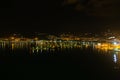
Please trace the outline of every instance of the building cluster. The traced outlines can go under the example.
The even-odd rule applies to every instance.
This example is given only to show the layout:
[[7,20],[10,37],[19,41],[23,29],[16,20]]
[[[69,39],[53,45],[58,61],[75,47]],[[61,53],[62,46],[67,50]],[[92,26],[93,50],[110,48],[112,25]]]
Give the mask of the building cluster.
[[0,37],[0,41],[30,41],[45,40],[61,40],[66,41],[64,40],[69,41],[67,40],[76,41],[101,41],[114,40],[112,39],[116,40],[115,39],[119,40],[119,37],[117,33],[117,35],[112,33],[104,33],[103,35],[103,32],[101,36],[101,34],[97,35],[99,34],[90,33],[86,33],[82,34],[84,33],[79,34],[69,33],[53,34],[41,33],[29,34],[23,35],[25,34],[17,34],[13,33],[15,34],[10,34],[6,36],[5,35]]

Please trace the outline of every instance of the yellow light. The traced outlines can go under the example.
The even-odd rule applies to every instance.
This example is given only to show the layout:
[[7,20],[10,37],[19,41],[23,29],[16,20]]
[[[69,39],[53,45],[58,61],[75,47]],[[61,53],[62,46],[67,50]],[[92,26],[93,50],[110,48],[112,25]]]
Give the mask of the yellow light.
[[12,51],[15,47],[15,44],[12,44]]
[[37,36],[35,39],[36,40],[38,40]]
[[16,38],[12,37],[11,37],[12,40]]
[[16,42],[20,41],[20,39],[15,39]]

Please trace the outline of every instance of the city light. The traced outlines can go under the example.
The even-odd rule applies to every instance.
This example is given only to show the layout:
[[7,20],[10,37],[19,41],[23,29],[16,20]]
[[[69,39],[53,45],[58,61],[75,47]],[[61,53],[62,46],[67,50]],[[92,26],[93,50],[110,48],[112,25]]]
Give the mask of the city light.
[[101,43],[98,43],[98,46],[101,46]]
[[113,57],[115,64],[117,61],[117,57],[115,53],[113,56]]
[[12,37],[10,38],[13,40],[16,38]]
[[114,45],[117,45],[117,42],[113,42]]
[[[86,35],[87,34],[88,35],[90,35],[86,33],[82,36],[79,36],[71,34],[61,34],[57,36],[53,35],[48,35],[44,36],[45,38],[37,36],[32,36],[31,38],[25,37],[21,37],[17,36],[17,34],[11,37],[5,38],[0,38],[0,42],[4,44],[2,45],[5,45],[5,43],[10,43],[8,42],[12,43],[12,47],[18,46],[18,45],[22,46],[24,45],[31,44],[33,47],[38,46],[32,50],[37,50],[37,52],[50,49],[61,48],[72,48],[76,47],[77,48],[81,48],[83,46],[87,48],[94,44],[94,46],[95,48],[107,51],[111,50],[116,51],[120,51],[120,49],[119,38],[118,38],[114,36],[105,39],[105,38],[92,37],[86,37]],[[85,37],[83,37],[84,35]]]

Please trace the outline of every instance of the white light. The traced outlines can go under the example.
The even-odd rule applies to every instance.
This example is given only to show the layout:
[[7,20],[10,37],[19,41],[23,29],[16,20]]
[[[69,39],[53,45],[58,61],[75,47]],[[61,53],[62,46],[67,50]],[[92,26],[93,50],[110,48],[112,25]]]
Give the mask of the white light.
[[117,45],[117,42],[112,43],[115,45]]
[[113,57],[114,57],[114,61],[116,64],[117,61],[117,57],[115,53]]
[[102,43],[98,43],[99,47],[101,44]]
[[107,39],[114,39],[116,37],[112,36],[114,37],[110,37]]

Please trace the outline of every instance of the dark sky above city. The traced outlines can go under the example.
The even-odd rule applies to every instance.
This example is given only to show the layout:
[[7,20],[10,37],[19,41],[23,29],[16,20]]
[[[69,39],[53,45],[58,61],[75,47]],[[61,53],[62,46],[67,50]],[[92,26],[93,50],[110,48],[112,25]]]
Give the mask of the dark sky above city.
[[109,28],[113,30],[117,30],[118,31],[120,30],[119,25],[120,27],[120,0],[38,0],[24,0],[8,1],[4,1],[4,0],[0,2],[0,25],[0,31],[3,32],[9,31],[21,32],[32,32],[36,31],[41,32],[99,32],[104,31]]

